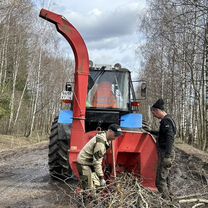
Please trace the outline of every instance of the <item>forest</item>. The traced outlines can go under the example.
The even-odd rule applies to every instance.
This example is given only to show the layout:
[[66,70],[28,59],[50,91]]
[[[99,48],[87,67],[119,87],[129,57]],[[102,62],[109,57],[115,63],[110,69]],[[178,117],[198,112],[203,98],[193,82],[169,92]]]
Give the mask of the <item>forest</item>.
[[[178,132],[178,137],[185,142],[203,150],[207,150],[208,146],[208,57],[208,0],[148,0],[148,7],[146,11],[140,18],[140,29],[144,34],[147,42],[137,49],[143,54],[141,77],[147,81],[148,85],[148,93],[147,104],[152,103],[159,97],[163,97],[167,104],[167,111],[174,116],[177,122]],[[148,112],[147,107],[144,112]]]
[[57,113],[59,106],[60,93],[63,89],[66,81],[70,80],[72,76],[73,66],[72,60],[69,59],[67,53],[62,51],[60,46],[60,38],[57,34],[56,30],[50,25],[39,19],[39,11],[34,3],[30,0],[7,0],[0,3],[0,91],[0,123],[1,127],[0,134],[10,134],[23,135],[28,137],[34,133],[40,135],[47,134],[50,129],[51,123]]

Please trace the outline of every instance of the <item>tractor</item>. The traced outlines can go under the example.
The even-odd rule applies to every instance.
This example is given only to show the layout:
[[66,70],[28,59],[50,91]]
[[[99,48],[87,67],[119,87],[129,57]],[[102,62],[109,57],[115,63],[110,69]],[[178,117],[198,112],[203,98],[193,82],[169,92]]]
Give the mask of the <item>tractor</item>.
[[103,163],[103,167],[106,172],[112,176],[125,172],[129,172],[140,178],[143,186],[153,191],[157,190],[156,185],[156,173],[158,158],[155,137],[143,129],[143,116],[139,112],[139,103],[137,97],[138,94],[143,99],[146,95],[146,86],[145,82],[137,82],[134,89],[134,83],[131,78],[131,72],[117,63],[113,66],[105,65],[95,65],[89,60],[88,53],[84,40],[74,26],[70,23],[62,16],[47,10],[42,9],[40,13],[40,17],[56,25],[57,31],[63,35],[69,43],[74,53],[75,61],[74,83],[67,82],[65,89],[61,95],[62,106],[57,116],[52,123],[49,146],[49,172],[52,177],[61,177],[66,178],[75,177],[80,178],[76,166],[77,156],[84,145],[101,130],[106,130],[110,124],[115,123],[121,126],[123,134],[112,144],[112,148],[108,151]]

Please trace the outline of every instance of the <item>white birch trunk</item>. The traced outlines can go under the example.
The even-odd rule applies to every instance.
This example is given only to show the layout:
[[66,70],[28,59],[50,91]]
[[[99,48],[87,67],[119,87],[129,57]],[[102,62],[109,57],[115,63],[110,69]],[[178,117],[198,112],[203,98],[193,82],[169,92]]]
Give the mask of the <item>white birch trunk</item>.
[[28,79],[27,79],[25,83],[24,89],[23,89],[19,103],[16,114],[13,126],[16,126],[16,123],[18,119],[21,107],[24,95],[27,87]]
[[[14,66],[13,78],[13,82],[12,91],[10,105],[10,116],[9,120],[8,129],[10,131],[13,119],[14,113],[14,109],[15,93],[15,89],[17,78],[18,71],[19,67],[20,55],[20,51],[17,49],[16,52],[16,58]],[[16,47],[19,47],[17,46],[18,42],[16,41],[15,40],[16,44],[15,43]]]
[[33,131],[34,123],[36,115],[37,106],[38,102],[39,94],[40,88],[39,90],[40,84],[40,76],[41,70],[42,54],[42,39],[41,37],[40,46],[40,50],[39,54],[38,67],[37,77],[36,92],[35,96],[33,109],[32,112],[32,118],[30,127],[29,136],[31,136]]

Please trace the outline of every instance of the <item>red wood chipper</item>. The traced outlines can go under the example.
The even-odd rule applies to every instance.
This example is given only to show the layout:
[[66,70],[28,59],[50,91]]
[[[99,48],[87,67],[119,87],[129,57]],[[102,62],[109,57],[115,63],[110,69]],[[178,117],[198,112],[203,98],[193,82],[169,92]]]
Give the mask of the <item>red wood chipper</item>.
[[62,34],[69,43],[73,51],[75,59],[75,66],[74,83],[66,83],[66,89],[62,92],[61,97],[63,104],[58,116],[54,120],[51,130],[49,149],[49,169],[51,176],[67,177],[74,176],[79,177],[76,166],[76,162],[78,154],[82,148],[100,129],[106,130],[109,125],[113,123],[117,123],[121,126],[123,134],[114,142],[113,147],[108,153],[104,161],[103,168],[109,168],[111,175],[115,175],[125,171],[130,172],[141,178],[143,186],[152,190],[156,190],[156,173],[158,157],[156,145],[154,137],[149,133],[143,130],[142,126],[142,115],[138,113],[139,103],[136,95],[145,96],[146,90],[146,83],[137,82],[137,91],[135,91],[130,71],[126,68],[122,68],[120,64],[116,64],[112,67],[107,65],[97,65],[93,66],[93,63],[89,61],[88,52],[84,40],[72,24],[71,24],[62,16],[46,10],[42,9],[40,13],[40,17],[56,25],[58,32]]

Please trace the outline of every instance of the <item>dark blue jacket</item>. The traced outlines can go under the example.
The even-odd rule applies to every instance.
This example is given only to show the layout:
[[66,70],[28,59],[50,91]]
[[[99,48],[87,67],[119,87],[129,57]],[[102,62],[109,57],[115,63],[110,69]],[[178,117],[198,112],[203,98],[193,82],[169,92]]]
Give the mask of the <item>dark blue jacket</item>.
[[170,156],[173,149],[173,146],[176,133],[176,126],[175,122],[169,114],[168,114],[160,121],[159,136],[157,140],[158,148],[159,152],[163,154],[165,157],[169,157]]

